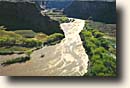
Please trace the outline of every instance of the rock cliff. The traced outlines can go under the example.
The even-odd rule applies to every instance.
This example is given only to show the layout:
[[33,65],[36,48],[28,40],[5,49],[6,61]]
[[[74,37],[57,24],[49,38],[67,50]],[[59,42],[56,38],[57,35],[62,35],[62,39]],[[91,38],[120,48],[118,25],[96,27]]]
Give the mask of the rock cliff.
[[102,0],[98,1],[94,0],[96,1],[83,1],[75,0],[77,1],[73,1],[73,2],[70,6],[65,9],[64,10],[64,14],[68,15],[67,16],[76,18],[89,19],[96,21],[108,23],[116,23],[116,2],[114,1],[110,2],[106,1],[100,1]]
[[47,34],[51,34],[56,32],[60,32],[62,33],[61,29],[60,31],[59,23],[56,21],[52,20],[47,16],[43,16],[40,12],[40,10],[38,10],[37,6],[34,2],[27,0],[26,2],[26,0],[22,2],[20,1],[11,0],[9,1],[4,1],[6,0],[2,1],[0,0],[0,25],[2,25],[6,27],[11,30],[16,30],[20,29],[20,30],[24,29],[22,30],[28,30],[26,29],[32,30],[38,32],[42,32]]

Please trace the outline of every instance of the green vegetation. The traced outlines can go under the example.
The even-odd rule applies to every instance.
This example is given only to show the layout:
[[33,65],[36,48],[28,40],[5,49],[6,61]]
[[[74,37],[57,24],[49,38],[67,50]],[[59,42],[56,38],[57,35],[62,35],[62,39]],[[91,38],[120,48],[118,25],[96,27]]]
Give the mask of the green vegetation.
[[36,33],[31,30],[23,30],[11,31],[7,31],[5,30],[7,29],[2,26],[0,26],[0,55],[5,55],[16,54],[20,54],[25,53],[25,54],[29,51],[34,52],[31,50],[34,50],[34,49],[36,50],[41,48],[43,44],[46,45],[53,45],[58,43],[62,40],[60,39],[63,39],[64,35],[60,33],[55,33],[51,35],[47,35],[43,33]]
[[4,62],[3,61],[1,65],[6,66],[12,64],[18,63],[22,63],[27,61],[30,60],[30,56],[32,53],[32,52],[41,48],[42,48],[43,43],[45,45],[53,45],[59,43],[64,37],[64,35],[60,33],[55,33],[51,35],[49,35],[42,33],[36,33],[31,30],[23,30],[11,31],[7,31],[5,30],[7,29],[2,26],[0,26],[0,55],[4,55],[19,54],[23,54],[27,55],[23,57],[13,58]]
[[60,24],[61,23],[67,23],[71,21],[67,18],[69,17],[63,16],[59,19]]
[[0,55],[7,55],[14,54],[14,52],[12,51],[1,51],[0,49]]
[[60,42],[64,37],[64,35],[59,33],[55,33],[47,37],[46,42],[45,40],[44,45],[54,45]]
[[45,41],[48,36],[49,35],[47,35],[43,33],[38,33],[35,35],[35,39],[42,41]]
[[107,24],[100,22],[96,22],[91,20],[87,20],[86,23],[88,24],[86,24],[88,28],[95,29],[97,29],[106,34],[112,37],[116,37],[116,24]]
[[32,49],[30,48],[19,46],[8,46],[10,47],[3,46],[5,47],[0,47],[0,55],[4,55],[17,54],[22,54],[26,51]]
[[42,41],[31,39],[25,39],[24,41],[23,39],[21,46],[26,47],[31,47],[29,48],[38,47],[42,45]]
[[43,41],[35,40],[36,39],[22,37],[22,35],[18,34],[17,34],[14,32],[10,31],[0,30],[0,47],[5,47],[20,46],[30,48],[34,47],[41,46],[42,42]]
[[28,54],[29,58],[31,54],[32,54],[33,50],[29,50],[25,52],[27,56]]
[[89,63],[88,72],[84,75],[87,76],[116,76],[116,49],[115,50],[116,40],[114,39],[108,39],[103,37],[107,35],[97,30],[90,27],[86,24],[84,28],[80,34],[81,38],[83,42],[83,44],[87,54],[88,54],[89,58]]
[[22,36],[18,34],[14,33],[16,32],[10,31],[5,31],[5,29],[0,29],[0,38],[7,37],[8,38],[9,37],[17,39],[22,38]]
[[0,29],[0,47],[7,46],[11,46],[16,44],[20,42],[23,38],[22,36],[11,31],[6,31],[2,29]]
[[31,30],[16,30],[15,33],[18,34],[19,34],[26,38],[35,38],[33,37],[37,34],[33,31]]
[[16,63],[22,63],[27,61],[31,59],[30,58],[29,56],[24,56],[26,57],[21,57],[9,60],[6,61],[1,64],[1,65],[5,66]]

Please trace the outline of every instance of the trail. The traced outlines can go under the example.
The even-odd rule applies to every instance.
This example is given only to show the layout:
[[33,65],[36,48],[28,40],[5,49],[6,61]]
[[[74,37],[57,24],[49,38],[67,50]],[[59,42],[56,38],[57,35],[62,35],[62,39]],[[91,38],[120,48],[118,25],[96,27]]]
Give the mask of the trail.
[[[4,67],[0,67],[0,75],[6,75],[15,76],[13,75],[20,76],[57,76],[80,76],[84,75],[87,71],[88,63],[88,57],[83,47],[82,42],[80,38],[79,34],[83,28],[85,23],[85,21],[83,20],[77,19],[76,18],[74,22],[66,23],[64,23],[60,25],[62,30],[64,31],[65,37],[61,42],[62,43],[57,44],[53,46],[43,47],[43,48],[33,52],[31,55],[31,60],[25,63],[23,63],[19,64],[19,63]],[[42,57],[43,56],[45,57]]]

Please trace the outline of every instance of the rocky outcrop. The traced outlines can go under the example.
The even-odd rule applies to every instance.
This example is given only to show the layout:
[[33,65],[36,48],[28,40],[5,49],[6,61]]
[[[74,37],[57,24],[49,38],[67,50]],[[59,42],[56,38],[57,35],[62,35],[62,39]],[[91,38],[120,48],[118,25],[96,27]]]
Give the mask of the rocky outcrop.
[[94,1],[83,1],[75,0],[77,1],[73,1],[73,2],[68,8],[64,9],[64,14],[68,15],[67,16],[76,18],[89,19],[96,21],[108,23],[116,23],[116,2],[111,0],[109,1],[111,1],[113,2],[104,1],[99,0],[101,1],[92,0]]
[[47,34],[51,34],[57,32],[63,32],[60,30],[59,23],[56,21],[51,20],[48,16],[43,16],[38,9],[37,5],[35,3],[28,0],[23,2],[17,1],[18,2],[12,1],[0,1],[0,25],[2,25],[6,27],[11,30],[16,30],[20,29],[20,30],[24,29],[22,30],[28,30],[26,29],[32,30],[38,32],[43,32]]

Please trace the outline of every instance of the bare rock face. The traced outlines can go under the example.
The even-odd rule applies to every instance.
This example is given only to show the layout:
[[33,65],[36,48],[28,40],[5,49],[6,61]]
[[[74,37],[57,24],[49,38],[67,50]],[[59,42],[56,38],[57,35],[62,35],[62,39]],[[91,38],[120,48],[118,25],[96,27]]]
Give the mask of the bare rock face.
[[60,31],[59,23],[50,19],[48,16],[43,16],[40,12],[40,10],[39,10],[37,5],[33,2],[29,0],[21,1],[23,0],[17,1],[18,0],[14,1],[12,0],[7,1],[3,0],[5,1],[0,1],[0,25],[2,25],[6,27],[11,30],[19,30],[17,29],[23,30],[21,29],[26,30],[28,29],[31,30],[38,32],[43,32],[47,34],[51,34],[56,32],[60,32],[62,33],[61,29]]

